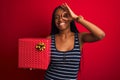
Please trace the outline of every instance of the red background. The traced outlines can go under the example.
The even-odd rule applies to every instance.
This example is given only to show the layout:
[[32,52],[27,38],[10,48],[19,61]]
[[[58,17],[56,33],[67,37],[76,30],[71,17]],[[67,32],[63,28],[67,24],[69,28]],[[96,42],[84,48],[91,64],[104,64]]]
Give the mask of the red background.
[[[84,56],[82,62],[84,62],[84,64],[82,64],[82,68],[81,72],[79,76],[81,75],[81,79],[78,80],[120,80],[120,52],[119,48],[120,42],[119,34],[120,34],[119,28],[120,26],[120,22],[119,17],[120,19],[119,13],[120,15],[119,6],[119,0],[42,0],[44,1],[36,0],[0,0],[0,77],[1,75],[0,80],[42,80],[44,75],[44,71],[42,70],[34,70],[30,71],[25,69],[19,69],[18,66],[18,39],[23,37],[28,38],[33,38],[44,37],[48,35],[49,35],[51,27],[51,18],[53,9],[64,2],[67,2],[68,4],[72,9],[75,13],[83,15],[86,19],[94,23],[104,30],[106,34],[106,36],[103,40],[93,43],[88,43],[84,45],[83,54]],[[77,23],[77,27],[81,33],[83,31],[88,31],[82,26],[78,24]]]

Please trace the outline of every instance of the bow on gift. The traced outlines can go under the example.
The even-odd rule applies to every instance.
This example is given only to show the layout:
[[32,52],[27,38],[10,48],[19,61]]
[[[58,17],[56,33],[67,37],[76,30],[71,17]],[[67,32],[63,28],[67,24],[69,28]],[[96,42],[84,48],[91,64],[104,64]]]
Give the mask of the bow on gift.
[[37,50],[41,51],[45,50],[46,46],[45,45],[43,42],[41,42],[37,44],[36,47]]

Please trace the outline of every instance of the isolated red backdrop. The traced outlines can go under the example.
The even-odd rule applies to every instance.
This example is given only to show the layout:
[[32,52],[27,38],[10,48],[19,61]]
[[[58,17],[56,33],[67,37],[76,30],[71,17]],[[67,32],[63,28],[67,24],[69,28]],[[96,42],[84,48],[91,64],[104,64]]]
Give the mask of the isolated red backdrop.
[[[94,23],[104,30],[106,34],[106,36],[103,40],[93,43],[88,43],[84,45],[83,54],[84,56],[82,62],[84,62],[84,64],[82,64],[82,69],[80,75],[79,74],[79,80],[114,80],[120,80],[120,47],[119,49],[120,41],[119,35],[120,33],[119,29],[120,25],[119,19],[120,19],[119,13],[120,15],[119,6],[119,0],[42,0],[44,1],[36,0],[0,0],[0,77],[1,75],[0,80],[43,80],[44,72],[46,71],[40,70],[34,70],[30,71],[25,69],[19,69],[18,66],[18,39],[23,37],[28,38],[35,38],[44,37],[48,35],[49,35],[51,27],[51,20],[52,12],[56,6],[57,6],[63,3],[63,2],[67,2],[68,4],[72,9],[75,13],[82,15],[88,20]],[[80,32],[85,31],[87,31],[84,27],[79,24],[77,24],[77,28],[78,28]],[[80,78],[81,74],[81,79]]]

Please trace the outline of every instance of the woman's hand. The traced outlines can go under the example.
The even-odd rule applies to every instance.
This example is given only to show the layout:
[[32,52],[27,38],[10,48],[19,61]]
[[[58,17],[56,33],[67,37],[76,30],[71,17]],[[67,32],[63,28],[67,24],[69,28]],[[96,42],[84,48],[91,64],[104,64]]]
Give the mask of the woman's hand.
[[[64,3],[60,6],[63,8],[67,11],[72,19],[72,20],[76,20],[78,17],[79,16],[75,14],[67,4],[68,3]],[[66,12],[62,14],[65,15],[66,13]],[[64,17],[65,16],[63,16],[63,17]]]
[[[105,38],[105,34],[104,31],[99,28],[99,27],[92,23],[88,21],[81,16],[76,15],[67,4],[68,3],[65,3],[60,6],[64,9],[65,9],[65,11],[69,14],[73,21],[74,20],[75,20],[86,28],[90,33],[86,33],[86,32],[81,35],[81,39],[83,43],[86,42],[93,42],[103,39],[104,36]],[[64,14],[64,13],[63,12],[63,14]],[[67,18],[66,17],[66,19],[67,19]],[[69,18],[68,17],[68,19],[69,19]]]

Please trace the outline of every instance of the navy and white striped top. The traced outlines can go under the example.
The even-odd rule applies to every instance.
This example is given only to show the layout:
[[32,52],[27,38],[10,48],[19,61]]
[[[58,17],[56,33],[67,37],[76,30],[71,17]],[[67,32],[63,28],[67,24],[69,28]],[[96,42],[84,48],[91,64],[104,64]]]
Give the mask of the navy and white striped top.
[[81,55],[79,41],[78,37],[78,33],[75,33],[74,48],[72,50],[63,52],[64,51],[58,51],[55,46],[55,35],[52,35],[51,38],[51,42],[52,40],[51,45],[51,59],[50,64],[46,72],[45,76],[45,80],[77,80],[77,76],[79,68],[80,61]]

